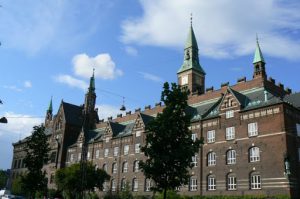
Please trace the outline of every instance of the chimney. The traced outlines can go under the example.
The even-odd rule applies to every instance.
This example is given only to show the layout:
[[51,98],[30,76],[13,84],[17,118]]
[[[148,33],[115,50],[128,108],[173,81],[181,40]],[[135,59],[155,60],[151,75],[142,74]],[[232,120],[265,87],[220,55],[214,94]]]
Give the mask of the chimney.
[[129,112],[126,112],[126,115],[131,115],[131,111],[127,111]]
[[161,102],[157,102],[159,103],[155,103],[155,105],[156,107],[161,106]]
[[229,82],[225,82],[227,83],[222,83],[221,86],[221,88],[227,87],[229,84]]
[[121,114],[117,114],[118,119],[119,118],[122,118],[122,112]]
[[206,88],[206,92],[213,92],[214,91],[214,87],[212,86],[213,87]]
[[145,110],[150,110],[151,109],[151,105],[147,105],[149,106],[145,106]]
[[274,84],[275,84],[275,79],[274,79],[271,77],[269,77],[269,81]]
[[112,116],[110,116],[109,118],[108,116],[108,121],[111,121],[112,120]]
[[268,100],[268,91],[264,90],[264,101],[267,102]]
[[285,91],[288,93],[286,94],[291,94],[292,93],[292,89],[291,89],[287,87]]
[[135,112],[140,112],[141,110],[141,108],[137,108],[136,110],[135,108]]
[[246,82],[246,77],[242,77],[238,79],[237,82],[238,83]]

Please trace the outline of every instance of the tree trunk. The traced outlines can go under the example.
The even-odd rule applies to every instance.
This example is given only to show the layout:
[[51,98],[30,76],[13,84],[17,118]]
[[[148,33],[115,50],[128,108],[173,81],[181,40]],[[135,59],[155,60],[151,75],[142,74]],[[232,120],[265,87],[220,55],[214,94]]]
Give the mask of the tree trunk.
[[167,193],[167,188],[165,188],[164,191],[164,199],[166,199]]

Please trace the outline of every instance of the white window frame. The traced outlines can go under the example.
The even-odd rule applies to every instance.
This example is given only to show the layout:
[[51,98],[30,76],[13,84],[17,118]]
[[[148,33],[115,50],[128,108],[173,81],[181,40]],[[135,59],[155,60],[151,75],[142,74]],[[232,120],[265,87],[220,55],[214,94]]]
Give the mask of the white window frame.
[[257,122],[252,122],[254,123],[249,123],[248,126],[248,136],[251,137],[259,135],[258,134],[258,127]]
[[215,141],[215,130],[209,130],[211,131],[207,131],[207,143],[214,143]]
[[190,178],[189,192],[190,191],[197,191],[197,179],[192,177],[193,178]]
[[123,173],[127,173],[128,171],[128,163],[126,160],[124,163],[123,161],[123,166],[122,171]]
[[74,154],[70,154],[70,162],[74,162],[75,160]]
[[87,154],[87,159],[89,160],[91,158],[90,153],[89,151]]
[[207,165],[210,166],[215,166],[216,164],[216,153],[214,152],[209,152],[207,156]]
[[105,148],[107,149],[104,149],[104,157],[108,157],[109,153],[109,149]]
[[135,132],[136,137],[140,137],[141,135],[141,131],[136,131],[136,134]]
[[115,157],[118,156],[119,151],[119,147],[114,147],[114,151],[113,154]]
[[229,165],[236,164],[236,151],[231,149],[232,150],[228,150],[226,154],[227,164]]
[[227,127],[226,130],[226,140],[231,140],[235,139],[235,127]]
[[133,172],[139,172],[139,160],[135,160],[137,161],[134,161],[134,165],[132,166],[134,166],[133,170],[135,171]]
[[129,145],[125,145],[124,148],[124,152],[123,150],[124,155],[128,155],[129,153]]
[[121,191],[124,191],[126,187],[126,185],[127,183],[125,178],[122,178],[121,181]]
[[138,190],[138,179],[136,178],[134,178],[132,182],[132,190],[133,192],[137,192]]
[[112,173],[115,174],[117,173],[117,163],[113,163],[112,166]]
[[82,160],[81,159],[81,153],[78,153],[78,161]]
[[196,155],[192,156],[192,161],[193,167],[197,167],[198,166],[197,162],[198,164],[197,159],[198,159],[197,156],[199,155],[195,154]]
[[138,144],[135,144],[135,153],[140,153],[140,143],[136,143]]
[[196,133],[192,133],[191,138],[195,143],[197,136],[197,134]]
[[227,178],[227,190],[231,191],[236,190],[237,190],[237,181],[236,176],[232,175],[229,175]]
[[226,119],[233,118],[234,116],[234,110],[230,110],[226,111],[225,116],[226,114]]
[[100,156],[100,150],[98,148],[95,153],[95,157],[97,160]]
[[112,179],[111,184],[111,191],[114,192],[116,191],[116,183],[115,179]]
[[258,174],[255,174],[251,175],[250,187],[251,185],[251,190],[256,190],[261,189],[261,176]]
[[150,192],[151,190],[152,184],[151,179],[147,178],[145,180],[145,192]]
[[251,147],[249,150],[249,161],[252,162],[259,162],[260,160],[260,149],[257,147]]
[[212,191],[216,190],[216,178],[213,176],[208,176],[207,182],[208,180],[207,185],[208,191]]
[[297,136],[300,136],[300,124],[298,123],[296,123],[296,126]]
[[104,193],[107,189],[107,183],[108,185],[107,181],[104,181],[103,186],[102,192],[103,191]]

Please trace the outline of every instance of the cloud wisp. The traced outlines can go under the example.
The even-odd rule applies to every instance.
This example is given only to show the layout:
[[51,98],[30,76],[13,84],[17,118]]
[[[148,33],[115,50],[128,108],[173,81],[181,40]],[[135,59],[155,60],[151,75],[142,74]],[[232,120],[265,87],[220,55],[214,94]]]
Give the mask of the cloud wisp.
[[160,77],[149,73],[143,72],[138,72],[144,79],[152,81],[158,83],[162,83],[163,81],[164,80]]
[[84,81],[73,77],[69,75],[61,75],[63,74],[59,75],[55,77],[54,78],[55,81],[61,83],[66,84],[71,87],[82,89],[82,90],[86,91],[88,87],[88,84]]
[[140,2],[144,12],[142,16],[125,20],[122,24],[122,31],[121,40],[127,45],[132,44],[147,45],[182,48],[187,35],[190,13],[193,12],[193,26],[198,42],[200,54],[208,57],[217,58],[229,58],[253,53],[255,48],[255,38],[257,32],[258,34],[263,52],[271,56],[295,60],[300,60],[300,40],[298,39],[300,34],[300,5],[299,1],[284,2],[275,0],[268,0],[264,1],[256,0],[247,0],[243,1],[233,0],[223,0],[209,1],[189,0],[185,1],[179,0],[144,0]]

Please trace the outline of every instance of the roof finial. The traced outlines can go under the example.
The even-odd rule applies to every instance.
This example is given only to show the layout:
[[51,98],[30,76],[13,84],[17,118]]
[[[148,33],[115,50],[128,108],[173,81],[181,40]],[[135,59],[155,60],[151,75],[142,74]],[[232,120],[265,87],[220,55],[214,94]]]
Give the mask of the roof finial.
[[192,24],[193,16],[191,12],[190,15],[190,21],[192,27]]
[[94,76],[95,68],[93,68],[93,78]]

